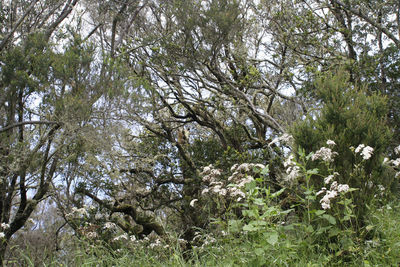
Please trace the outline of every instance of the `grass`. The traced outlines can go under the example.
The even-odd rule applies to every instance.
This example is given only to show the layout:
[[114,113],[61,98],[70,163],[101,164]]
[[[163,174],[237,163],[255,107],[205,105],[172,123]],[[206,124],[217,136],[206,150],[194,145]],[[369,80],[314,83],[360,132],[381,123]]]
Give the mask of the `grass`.
[[[75,248],[63,257],[55,254],[46,262],[41,263],[41,266],[181,266],[399,266],[400,260],[400,206],[393,203],[371,211],[366,229],[368,238],[364,240],[353,240],[354,245],[352,249],[343,254],[334,255],[328,246],[322,246],[303,232],[290,230],[283,226],[279,228],[279,239],[272,245],[266,241],[268,237],[267,231],[251,235],[238,235],[230,234],[217,238],[215,242],[203,248],[195,248],[189,251],[183,252],[179,245],[166,249],[160,247],[151,249],[147,246],[127,247],[114,251],[100,245],[90,245],[85,242],[76,241]],[[37,266],[28,251],[21,251],[19,262],[20,266]]]

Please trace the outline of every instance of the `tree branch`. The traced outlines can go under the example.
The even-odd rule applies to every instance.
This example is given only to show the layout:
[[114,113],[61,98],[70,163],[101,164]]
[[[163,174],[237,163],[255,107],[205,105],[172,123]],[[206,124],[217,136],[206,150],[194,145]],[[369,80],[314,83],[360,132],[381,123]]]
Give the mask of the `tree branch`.
[[398,48],[400,48],[400,40],[393,35],[388,29],[384,27],[379,23],[375,21],[363,13],[362,14],[361,8],[358,9],[352,8],[346,5],[340,1],[338,0],[330,0],[333,2],[352,13],[360,18],[364,19],[368,23],[384,33],[387,37],[393,41]]
[[28,124],[53,124],[60,125],[60,123],[55,121],[23,121],[5,127],[0,129],[0,133],[1,133],[16,127]]

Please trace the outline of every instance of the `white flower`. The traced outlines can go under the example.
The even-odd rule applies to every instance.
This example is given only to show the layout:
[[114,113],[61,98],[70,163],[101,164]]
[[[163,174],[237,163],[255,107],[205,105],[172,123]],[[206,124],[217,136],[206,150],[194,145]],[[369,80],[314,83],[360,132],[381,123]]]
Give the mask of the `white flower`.
[[282,141],[283,143],[287,143],[291,141],[291,139],[292,139],[294,138],[290,135],[286,133],[281,136],[276,138],[271,142],[267,145],[270,146],[275,143]]
[[113,241],[118,241],[123,239],[128,240],[129,240],[129,237],[127,233],[125,233],[121,235],[114,238]]
[[338,185],[337,181],[334,181],[331,185],[330,190],[337,190]]
[[325,184],[329,184],[334,177],[334,175],[329,175],[329,176],[324,178],[324,182]]
[[385,192],[385,187],[382,185],[378,185],[379,190],[383,192],[384,190]]
[[384,165],[388,163],[389,163],[389,158],[385,157],[382,163]]
[[348,192],[349,188],[350,187],[346,184],[339,184],[338,187],[338,189],[337,189],[339,193],[344,192]]
[[355,153],[359,153],[361,150],[362,149],[366,146],[364,144],[360,144],[355,150]]
[[87,234],[86,232],[86,237],[90,239],[94,239],[98,237],[97,233],[95,232],[88,232]]
[[328,203],[322,202],[321,205],[322,209],[327,210],[325,209],[330,209],[330,203]]
[[226,196],[227,192],[228,191],[224,188],[219,191],[219,195],[224,196]]
[[394,149],[394,150],[396,154],[400,154],[400,145],[398,146]]
[[392,161],[392,163],[395,167],[399,167],[400,163],[400,158],[395,159],[397,160]]
[[1,228],[5,229],[9,229],[10,227],[10,225],[5,223],[1,223],[0,227],[1,225]]
[[206,188],[202,190],[201,194],[203,195],[209,192],[209,190],[210,189]]
[[320,159],[326,162],[331,162],[333,161],[333,157],[339,153],[335,152],[332,152],[332,150],[330,148],[322,147],[311,156],[312,160],[314,161],[318,159]]
[[242,187],[246,185],[245,184],[249,183],[255,180],[254,179],[252,176],[247,176],[246,178],[242,179],[238,185],[238,187]]
[[116,228],[116,224],[111,222],[107,222],[104,224],[104,228],[107,229],[115,229]]
[[4,232],[0,232],[0,239],[6,238],[5,237],[5,233]]
[[294,155],[292,153],[285,161],[283,164],[284,164],[284,167],[288,167],[289,166],[297,164],[292,160],[294,159]]
[[239,164],[235,164],[231,167],[230,171],[231,169],[231,172],[235,171],[237,169],[238,165]]
[[369,159],[372,155],[374,150],[372,147],[368,146],[364,147],[361,153],[361,156],[362,154],[364,160],[365,160]]
[[137,241],[136,240],[136,236],[135,235],[131,235],[130,237],[130,241],[133,242]]
[[322,199],[320,200],[321,206],[324,210],[326,209],[330,209],[330,207],[331,199],[335,198],[337,195],[337,191],[333,190],[328,190]]
[[297,178],[300,174],[300,167],[296,166],[292,166],[294,167],[289,167],[286,171],[287,175],[286,180],[290,182],[291,181],[292,181]]
[[190,202],[190,206],[193,207],[195,206],[195,204],[198,200],[199,199],[194,199]]
[[327,140],[326,144],[329,145],[336,145],[336,143],[332,140]]
[[326,188],[324,187],[322,188],[321,189],[321,190],[316,193],[316,197],[317,196],[325,192],[326,192]]

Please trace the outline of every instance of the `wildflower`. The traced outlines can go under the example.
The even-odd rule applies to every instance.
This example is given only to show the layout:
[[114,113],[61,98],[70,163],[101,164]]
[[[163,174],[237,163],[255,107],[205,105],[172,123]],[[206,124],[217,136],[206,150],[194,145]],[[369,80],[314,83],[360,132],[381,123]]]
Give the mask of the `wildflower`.
[[385,187],[382,185],[378,185],[378,187],[381,192],[385,191]]
[[135,235],[131,235],[130,237],[130,241],[133,242],[137,241],[136,240],[136,236]]
[[238,164],[234,164],[231,168],[230,170],[232,171],[232,172],[236,170],[239,165]]
[[97,233],[95,232],[88,232],[87,234],[86,232],[86,237],[90,239],[94,239],[98,237]]
[[335,152],[331,152],[333,151],[329,148],[323,147],[316,152],[312,155],[312,160],[314,161],[318,159],[320,159],[326,162],[331,162],[333,161],[333,157],[339,153]]
[[366,146],[364,144],[360,144],[355,150],[355,153],[359,153],[361,150],[362,149]]
[[5,237],[5,233],[4,232],[0,232],[0,239],[6,238]]
[[329,184],[334,177],[334,175],[329,175],[329,176],[324,178],[324,182],[325,184]]
[[6,223],[1,223],[0,227],[1,225],[1,228],[5,229],[9,229],[10,227],[10,225]]
[[244,163],[240,165],[237,169],[237,171],[249,172],[250,170],[251,165],[247,163]]
[[385,157],[382,163],[384,165],[388,163],[389,163],[389,158]]
[[271,142],[267,145],[270,146],[275,143],[282,141],[283,143],[287,143],[291,141],[291,139],[292,139],[294,138],[290,135],[286,133],[281,136],[276,138]]
[[190,202],[190,206],[193,207],[195,206],[195,204],[198,200],[199,199],[194,199]]
[[394,150],[396,154],[400,154],[400,145],[398,146],[394,149]]
[[125,233],[121,235],[114,238],[113,241],[118,241],[123,239],[128,240],[129,240],[129,237],[127,233]]
[[104,224],[104,228],[107,229],[115,229],[116,228],[116,224],[111,222],[107,222]]
[[228,191],[224,188],[219,191],[219,195],[224,196],[226,196],[227,192]]
[[322,209],[327,210],[325,209],[330,209],[330,203],[328,203],[322,202],[321,205]]
[[332,146],[337,144],[332,140],[327,140],[326,144],[328,145],[332,145]]
[[400,158],[395,159],[397,160],[392,161],[392,163],[395,167],[399,167],[400,163]]
[[242,179],[238,185],[238,187],[242,187],[246,185],[245,184],[249,183],[255,180],[254,179],[252,176],[247,176],[246,178]]
[[297,164],[292,160],[294,159],[294,155],[292,153],[285,161],[283,164],[284,164],[284,168],[285,167]]
[[321,189],[321,190],[316,193],[316,197],[317,196],[325,192],[326,192],[326,188],[324,187],[322,188]]
[[362,154],[364,160],[365,160],[369,159],[372,155],[374,150],[372,147],[368,146],[364,147],[361,153],[361,156]]
[[291,181],[292,181],[297,178],[300,174],[300,167],[296,166],[291,166],[293,167],[289,167],[286,171],[287,175],[286,180],[290,182]]
[[202,190],[201,194],[203,195],[209,192],[209,190],[210,189],[206,188]]
[[343,192],[345,192],[343,193],[348,192],[349,188],[350,187],[346,184],[339,184],[337,189],[339,193]]
[[338,185],[337,181],[334,181],[331,185],[330,190],[337,190]]
[[326,209],[330,209],[330,207],[331,199],[335,198],[337,195],[337,191],[333,190],[328,190],[323,198],[320,200],[321,206],[324,210]]

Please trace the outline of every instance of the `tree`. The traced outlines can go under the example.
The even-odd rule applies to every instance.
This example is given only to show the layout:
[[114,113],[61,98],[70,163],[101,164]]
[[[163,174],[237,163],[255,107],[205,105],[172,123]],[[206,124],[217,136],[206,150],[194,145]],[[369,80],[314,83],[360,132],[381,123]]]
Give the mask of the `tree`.
[[[102,89],[92,77],[93,47],[84,44],[78,35],[70,34],[52,36],[61,23],[71,12],[77,1],[49,1],[49,3],[39,3],[35,0],[31,3],[11,1],[8,5],[2,2],[2,19],[8,23],[2,24],[2,32],[5,36],[0,45],[1,78],[0,113],[0,159],[1,163],[0,178],[0,212],[3,236],[0,245],[0,260],[4,261],[4,254],[9,240],[27,221],[39,203],[46,197],[53,182],[61,173],[60,165],[68,155],[66,144],[75,142],[77,136],[90,118],[91,109],[102,94]],[[53,40],[62,41],[68,44],[64,51],[54,45]],[[70,40],[66,39],[70,35]]]
[[[387,110],[387,102],[386,98],[378,94],[367,95],[366,87],[353,87],[349,81],[349,74],[341,70],[334,74],[329,73],[322,75],[315,83],[315,91],[321,102],[318,112],[310,114],[307,119],[293,125],[292,131],[295,142],[295,149],[304,149],[306,154],[317,151],[322,147],[327,147],[326,140],[333,140],[336,144],[333,150],[338,153],[334,158],[333,167],[340,175],[336,179],[338,183],[345,184],[357,189],[352,195],[353,202],[356,206],[356,214],[360,223],[359,227],[363,225],[368,205],[374,202],[374,196],[380,192],[380,185],[390,189],[394,179],[389,175],[382,164],[383,156],[391,142],[391,131],[387,124],[386,118]],[[355,150],[360,144],[372,147],[373,151],[371,158],[364,158]],[[315,175],[310,182],[316,188],[324,188],[324,178]],[[326,164],[313,162],[313,166],[309,168],[318,167],[321,174],[327,173]]]

